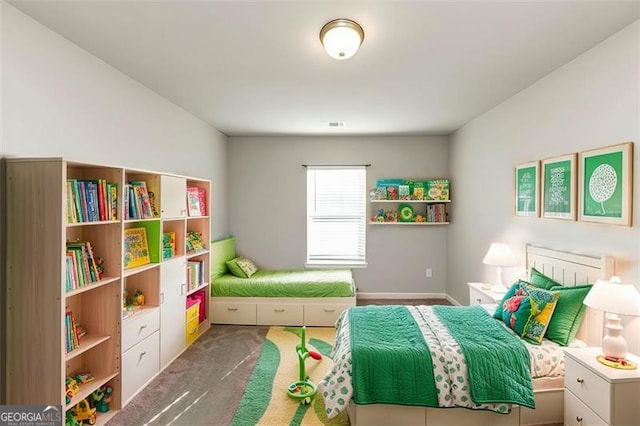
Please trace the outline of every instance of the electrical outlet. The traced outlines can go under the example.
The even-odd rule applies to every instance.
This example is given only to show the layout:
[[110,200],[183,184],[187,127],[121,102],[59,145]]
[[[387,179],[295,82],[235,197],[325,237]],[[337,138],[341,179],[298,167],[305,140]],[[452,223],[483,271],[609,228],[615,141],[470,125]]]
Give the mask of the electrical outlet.
[[426,278],[432,278],[433,272],[431,268],[427,268],[426,271]]

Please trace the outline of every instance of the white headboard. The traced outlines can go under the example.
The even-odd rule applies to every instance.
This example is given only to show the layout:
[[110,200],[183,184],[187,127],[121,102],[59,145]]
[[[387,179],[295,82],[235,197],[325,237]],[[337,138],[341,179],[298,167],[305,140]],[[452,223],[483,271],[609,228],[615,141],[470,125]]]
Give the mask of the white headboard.
[[[527,273],[532,266],[545,275],[564,286],[572,286],[584,284],[592,284],[599,279],[609,279],[614,273],[614,258],[607,256],[596,257],[560,251],[535,246],[527,244],[526,249],[526,263]],[[576,337],[591,346],[599,346],[602,340],[603,324],[603,313],[593,309],[587,308],[583,321]]]

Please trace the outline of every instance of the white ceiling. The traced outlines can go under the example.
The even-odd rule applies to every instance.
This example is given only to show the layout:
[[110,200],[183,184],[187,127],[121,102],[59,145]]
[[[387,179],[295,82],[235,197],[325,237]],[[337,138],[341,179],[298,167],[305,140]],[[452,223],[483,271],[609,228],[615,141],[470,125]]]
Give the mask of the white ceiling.
[[[21,0],[8,2],[55,31],[228,135],[403,135],[448,134],[625,27],[640,17],[640,3],[636,1],[468,1],[225,1],[169,1]],[[336,61],[323,52],[318,35],[323,23],[338,17],[357,20],[365,30],[365,40],[357,55],[346,61]],[[344,121],[346,126],[335,130],[322,122]]]

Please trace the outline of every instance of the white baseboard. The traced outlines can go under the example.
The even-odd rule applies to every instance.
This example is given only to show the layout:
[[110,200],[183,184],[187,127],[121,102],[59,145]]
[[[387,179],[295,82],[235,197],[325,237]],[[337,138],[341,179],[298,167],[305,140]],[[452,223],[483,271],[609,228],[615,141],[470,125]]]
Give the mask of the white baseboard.
[[364,292],[357,292],[357,299],[388,299],[392,300],[397,299],[445,299],[454,305],[461,305],[459,302],[447,294],[445,293],[386,293]]

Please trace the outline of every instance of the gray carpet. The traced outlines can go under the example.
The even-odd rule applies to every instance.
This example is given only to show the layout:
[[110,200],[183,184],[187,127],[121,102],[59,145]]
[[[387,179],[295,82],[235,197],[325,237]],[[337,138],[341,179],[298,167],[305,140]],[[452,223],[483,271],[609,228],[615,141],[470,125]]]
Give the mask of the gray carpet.
[[[108,422],[108,426],[171,425],[181,426],[214,425],[228,425],[232,420],[245,388],[246,383],[257,360],[269,326],[244,326],[216,325],[211,328],[163,371],[124,408]],[[386,304],[450,304],[444,299],[421,300],[358,300],[357,305]]]

